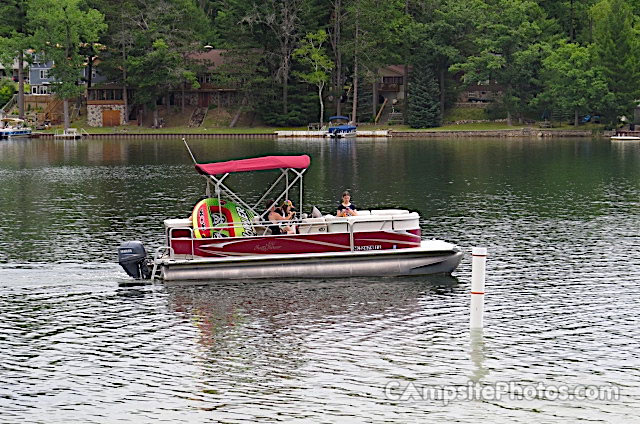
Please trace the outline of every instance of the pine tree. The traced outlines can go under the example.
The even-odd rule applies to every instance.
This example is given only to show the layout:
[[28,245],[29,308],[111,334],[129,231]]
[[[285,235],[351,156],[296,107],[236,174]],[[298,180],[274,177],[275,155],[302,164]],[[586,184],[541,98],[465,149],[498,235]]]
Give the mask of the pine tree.
[[416,66],[413,71],[409,82],[408,113],[408,124],[413,128],[422,128],[435,127],[440,125],[440,115],[439,88],[437,80],[433,70],[430,66]]

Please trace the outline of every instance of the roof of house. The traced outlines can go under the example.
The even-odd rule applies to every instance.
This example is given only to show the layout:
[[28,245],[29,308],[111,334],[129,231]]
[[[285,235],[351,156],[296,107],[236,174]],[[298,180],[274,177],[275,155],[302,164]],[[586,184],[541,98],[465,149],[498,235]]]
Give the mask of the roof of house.
[[206,65],[210,69],[221,65],[226,62],[224,54],[228,50],[220,49],[211,49],[203,52],[191,53],[189,56],[190,58],[201,62]]
[[[15,70],[19,69],[18,68],[18,60],[16,57],[13,62],[11,68]],[[26,70],[28,67],[29,66],[27,62],[25,61],[23,61],[23,68]],[[6,69],[4,65],[1,62],[0,64],[0,70],[2,70]]]

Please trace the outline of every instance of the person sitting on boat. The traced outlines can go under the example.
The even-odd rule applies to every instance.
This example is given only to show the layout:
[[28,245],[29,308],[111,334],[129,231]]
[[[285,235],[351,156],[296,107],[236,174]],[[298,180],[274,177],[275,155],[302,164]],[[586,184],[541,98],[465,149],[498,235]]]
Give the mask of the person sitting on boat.
[[342,195],[342,200],[337,209],[337,216],[340,217],[356,216],[357,214],[356,206],[350,201],[351,197],[349,191],[345,191]]
[[288,221],[292,219],[294,215],[294,211],[290,211],[286,216],[281,208],[276,208],[275,200],[270,201],[271,206],[268,213],[267,217],[270,222],[275,225],[270,225],[269,228],[272,232],[272,235],[287,234],[295,234],[295,229],[283,223],[282,221]]

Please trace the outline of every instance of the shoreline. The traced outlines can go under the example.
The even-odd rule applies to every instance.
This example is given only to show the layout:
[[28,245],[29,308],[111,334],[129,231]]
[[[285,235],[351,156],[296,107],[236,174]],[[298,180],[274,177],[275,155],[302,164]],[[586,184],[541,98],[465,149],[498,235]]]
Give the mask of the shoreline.
[[[487,137],[492,138],[546,138],[569,137],[607,137],[607,132],[595,133],[591,130],[555,130],[531,128],[519,128],[508,130],[452,130],[430,131],[412,131],[406,130],[398,131],[390,130],[387,137],[410,138],[444,137],[451,138]],[[271,133],[180,133],[152,132],[136,133],[132,132],[92,133],[84,134],[82,138],[138,138],[142,139],[169,138],[236,138],[244,139],[257,138],[269,139],[284,138],[299,138],[299,135],[279,135],[275,131]],[[71,137],[56,137],[54,133],[38,133],[33,133],[34,138],[48,138],[71,139]],[[373,138],[370,136],[359,136],[363,138]]]

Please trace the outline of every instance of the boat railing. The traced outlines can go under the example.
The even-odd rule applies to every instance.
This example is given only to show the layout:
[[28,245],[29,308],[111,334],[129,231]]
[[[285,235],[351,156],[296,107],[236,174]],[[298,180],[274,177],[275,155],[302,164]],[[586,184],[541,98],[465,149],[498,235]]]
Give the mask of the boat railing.
[[[358,227],[368,227],[365,231],[395,231],[404,230],[407,228],[398,228],[400,222],[404,222],[416,219],[415,215],[409,214],[390,216],[363,215],[364,219],[356,219],[344,217],[332,217],[331,221],[324,220],[325,225],[334,224],[339,224],[346,225],[347,233],[349,234],[350,246],[350,251],[355,251],[355,240],[354,233],[358,232]],[[286,221],[281,221],[280,224],[276,224],[270,221],[232,222],[227,222],[219,224],[215,226],[203,227],[197,227],[199,231],[228,231],[232,229],[241,229],[246,230],[248,225],[252,228],[254,234],[245,237],[261,237],[266,235],[268,228],[275,225],[317,225],[319,222],[314,221],[310,222],[305,219],[293,219]],[[168,228],[168,245],[171,246],[173,241],[178,240],[182,241],[189,240],[191,247],[191,256],[195,256],[195,240],[216,239],[216,237],[200,238],[196,238],[194,234],[194,230],[192,226],[179,226]],[[171,258],[173,258],[173,248],[169,253]],[[379,227],[372,227],[372,224],[380,224]],[[174,232],[182,233],[182,235],[174,235]],[[183,235],[185,231],[188,231],[188,236]],[[287,234],[274,236],[287,236]],[[343,231],[338,231],[334,233],[339,233]]]

